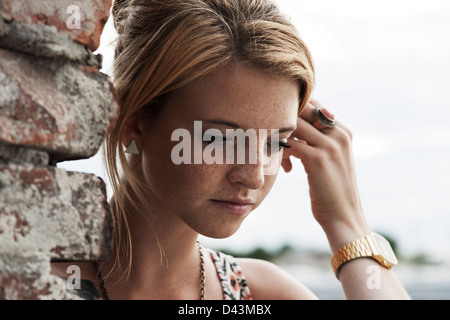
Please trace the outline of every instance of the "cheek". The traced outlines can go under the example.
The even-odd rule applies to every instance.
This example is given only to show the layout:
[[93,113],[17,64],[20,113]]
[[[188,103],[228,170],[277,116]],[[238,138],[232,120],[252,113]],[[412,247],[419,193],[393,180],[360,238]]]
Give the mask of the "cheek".
[[[197,202],[199,198],[213,192],[218,186],[223,185],[223,179],[226,179],[226,174],[224,166],[220,166],[201,164],[175,164],[172,158],[172,151],[177,150],[180,145],[180,141],[171,141],[171,135],[173,131],[163,129],[158,132],[154,132],[153,138],[149,139],[143,155],[143,170],[145,179],[153,193],[165,198],[167,200],[172,197],[171,201],[189,201],[191,204]],[[193,156],[194,145],[192,143],[191,148],[191,155]],[[176,151],[174,155],[180,155]],[[193,157],[190,162],[193,162]]]
[[184,195],[192,198],[189,200],[195,202],[200,197],[206,193],[210,193],[214,189],[214,185],[216,185],[219,178],[219,172],[206,165],[181,165],[177,166],[171,166],[170,170],[171,172],[169,177],[171,186],[174,190],[180,191],[180,196]]
[[146,181],[153,193],[158,195],[161,200],[189,203],[196,203],[210,194],[216,189],[225,174],[221,169],[214,166],[205,165],[185,164],[175,165],[171,159],[171,153],[172,149],[170,147],[161,149],[156,154],[156,151],[150,152],[148,156],[144,158],[143,166],[144,176]]

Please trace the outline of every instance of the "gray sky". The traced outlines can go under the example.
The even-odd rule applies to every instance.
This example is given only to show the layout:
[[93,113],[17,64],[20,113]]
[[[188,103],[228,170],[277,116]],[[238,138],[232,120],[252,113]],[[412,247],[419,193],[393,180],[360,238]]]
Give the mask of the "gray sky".
[[[448,97],[450,90],[450,0],[410,1],[402,0],[388,1],[278,0],[281,9],[289,15],[313,54],[317,71],[317,85],[313,95],[354,132],[354,152],[361,195],[367,217],[374,231],[384,232],[396,238],[403,253],[410,254],[422,250],[450,262],[450,124],[450,101]],[[207,245],[244,250],[256,246],[274,248],[286,243],[302,248],[328,249],[326,237],[310,213],[308,187],[302,166],[298,162],[290,174],[281,173],[271,193],[262,205],[246,221],[234,236],[223,240],[201,239]],[[90,172],[105,177],[99,155],[88,160],[68,162],[57,165],[71,170]],[[99,52],[104,55],[104,73],[111,73],[112,49],[107,44],[115,37],[108,22]]]

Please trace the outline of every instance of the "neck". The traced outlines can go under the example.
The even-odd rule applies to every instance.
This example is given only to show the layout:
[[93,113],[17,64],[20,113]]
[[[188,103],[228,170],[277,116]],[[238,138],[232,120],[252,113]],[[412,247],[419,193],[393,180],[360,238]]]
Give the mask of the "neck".
[[[122,276],[118,271],[105,281],[105,286],[111,299],[198,299],[200,290],[200,256],[196,243],[198,234],[189,227],[177,216],[169,212],[165,212],[156,206],[150,206],[143,212],[136,212],[127,205],[126,211],[129,218],[129,226],[132,237],[132,268],[128,278],[121,280]],[[116,257],[114,256],[101,267],[104,274],[111,270]],[[127,257],[118,257],[123,265],[128,265]]]

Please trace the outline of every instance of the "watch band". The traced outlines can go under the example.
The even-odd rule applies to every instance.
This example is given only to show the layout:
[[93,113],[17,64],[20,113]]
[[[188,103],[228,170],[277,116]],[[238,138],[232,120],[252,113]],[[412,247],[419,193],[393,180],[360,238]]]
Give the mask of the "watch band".
[[337,278],[339,279],[338,274],[339,270],[345,263],[358,258],[367,257],[373,257],[373,251],[366,237],[362,238],[358,239],[349,243],[345,245],[335,252],[331,260],[331,265],[334,272]]

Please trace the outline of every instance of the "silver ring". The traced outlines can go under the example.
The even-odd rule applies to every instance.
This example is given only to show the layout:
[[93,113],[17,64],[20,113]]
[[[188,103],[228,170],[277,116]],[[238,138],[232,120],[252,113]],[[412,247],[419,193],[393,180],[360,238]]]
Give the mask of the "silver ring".
[[332,128],[336,127],[337,123],[338,122],[334,119],[331,119],[324,114],[321,107],[316,107],[315,110],[315,121],[317,121],[323,126],[327,128]]

